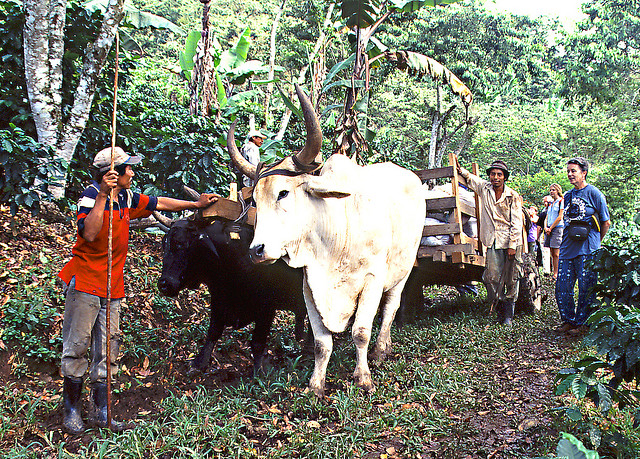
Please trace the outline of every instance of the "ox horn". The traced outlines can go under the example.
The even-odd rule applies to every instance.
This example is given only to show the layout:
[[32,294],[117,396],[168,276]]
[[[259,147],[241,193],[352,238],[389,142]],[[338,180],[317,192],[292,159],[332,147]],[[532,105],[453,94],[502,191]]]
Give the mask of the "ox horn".
[[155,218],[159,223],[168,228],[170,228],[173,222],[173,220],[163,215],[160,212],[154,211],[152,213]]
[[302,108],[307,135],[304,148],[296,155],[297,159],[303,164],[311,164],[315,159],[320,151],[322,143],[322,133],[319,120],[310,100],[298,84],[295,84],[295,89]]
[[200,193],[199,193],[193,189],[185,185],[183,185],[183,188],[188,197],[195,201],[198,201],[200,197]]
[[227,135],[227,149],[233,163],[243,174],[255,180],[256,176],[257,167],[244,158],[239,152],[236,146],[234,133],[237,122],[237,120],[230,125]]

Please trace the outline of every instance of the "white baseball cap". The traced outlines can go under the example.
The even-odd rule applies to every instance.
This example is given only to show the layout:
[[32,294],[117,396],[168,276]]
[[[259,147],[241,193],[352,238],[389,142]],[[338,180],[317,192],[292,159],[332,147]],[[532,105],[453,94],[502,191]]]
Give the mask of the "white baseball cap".
[[[120,147],[115,147],[113,154],[113,159],[114,167],[124,164],[132,165],[140,163],[143,157],[139,156],[131,156]],[[102,172],[108,170],[111,164],[111,156],[112,148],[108,147],[98,152],[94,158],[93,166],[97,168]]]
[[259,137],[264,139],[268,138],[258,130],[253,130],[248,133],[247,138],[250,139],[254,137]]

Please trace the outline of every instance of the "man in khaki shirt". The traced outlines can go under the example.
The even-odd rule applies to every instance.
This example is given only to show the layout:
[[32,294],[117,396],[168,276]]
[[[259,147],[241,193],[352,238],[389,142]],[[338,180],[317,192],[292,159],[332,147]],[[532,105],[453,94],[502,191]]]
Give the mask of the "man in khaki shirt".
[[510,325],[513,319],[515,303],[518,293],[522,261],[522,247],[523,243],[522,232],[523,224],[522,199],[517,192],[504,184],[509,177],[508,168],[502,160],[496,160],[487,169],[488,181],[480,178],[457,165],[458,171],[466,180],[469,187],[478,194],[480,201],[480,240],[486,248],[486,263],[483,280],[488,292],[488,298],[492,303],[497,302],[498,321],[505,325]]

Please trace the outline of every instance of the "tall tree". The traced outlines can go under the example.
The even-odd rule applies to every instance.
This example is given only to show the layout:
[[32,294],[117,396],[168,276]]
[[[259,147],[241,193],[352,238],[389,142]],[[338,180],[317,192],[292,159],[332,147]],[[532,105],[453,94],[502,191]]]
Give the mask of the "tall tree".
[[[424,6],[434,7],[454,3],[459,0],[425,0],[421,1],[399,0],[388,2],[381,2],[377,0],[342,0],[337,2],[343,19],[352,32],[349,38],[353,46],[353,55],[346,61],[337,65],[330,74],[332,79],[346,64],[353,65],[350,78],[330,84],[345,86],[345,101],[341,118],[336,127],[336,138],[335,153],[350,154],[357,158],[366,147],[367,130],[366,126],[370,84],[370,68],[379,65],[378,59],[385,57],[403,67],[419,74],[427,74],[435,80],[441,80],[445,83],[464,100],[471,102],[471,93],[453,73],[439,63],[428,57],[409,52],[390,52],[387,47],[374,37],[380,26],[394,14],[412,13]],[[441,119],[434,119],[434,123],[440,123]]]
[[504,13],[488,12],[479,0],[453,4],[445,8],[424,8],[412,14],[394,16],[380,27],[378,38],[390,47],[408,49],[428,55],[444,65],[461,78],[474,94],[475,102],[490,102],[501,101],[507,103],[534,102],[543,100],[551,96],[558,75],[552,69],[550,56],[555,50],[550,44],[550,34],[556,34],[557,23]]
[[575,32],[567,35],[562,42],[565,53],[558,58],[558,67],[562,72],[561,95],[584,106],[590,103],[614,103],[619,100],[624,105],[637,106],[640,95],[640,0],[591,0],[583,5],[583,11],[589,16],[577,25]]
[[[54,149],[57,157],[68,163],[72,158],[75,148],[86,125],[99,76],[106,60],[120,22],[124,16],[124,0],[112,0],[105,11],[101,28],[95,40],[89,44],[83,57],[83,63],[78,82],[74,92],[73,103],[67,115],[62,112],[62,64],[64,52],[64,31],[66,12],[66,0],[25,0],[24,52],[26,81],[32,115],[34,120],[39,142]],[[64,176],[52,178],[51,191],[54,198],[60,198],[64,196],[67,178],[65,170]]]

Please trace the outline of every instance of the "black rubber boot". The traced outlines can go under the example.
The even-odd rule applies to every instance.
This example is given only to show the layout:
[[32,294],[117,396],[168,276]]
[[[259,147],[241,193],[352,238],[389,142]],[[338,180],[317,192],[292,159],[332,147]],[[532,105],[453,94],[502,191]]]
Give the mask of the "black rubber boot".
[[71,434],[75,435],[83,433],[85,428],[81,415],[82,407],[82,392],[83,382],[81,378],[69,377],[64,377],[63,390],[63,403],[64,407],[63,422],[63,430]]
[[[95,409],[95,424],[99,427],[104,428],[108,428],[107,415],[107,385],[104,383],[94,383],[92,386],[92,397]],[[118,432],[125,430],[125,424],[121,422],[117,422],[112,417],[110,430]]]
[[515,301],[511,300],[506,300],[503,302],[504,308],[503,319],[501,323],[504,325],[509,326],[512,324],[512,320],[514,315],[515,305]]
[[504,309],[505,311],[504,303],[506,303],[502,300],[497,300],[495,310],[496,308],[496,317],[498,324],[502,324],[504,320]]

